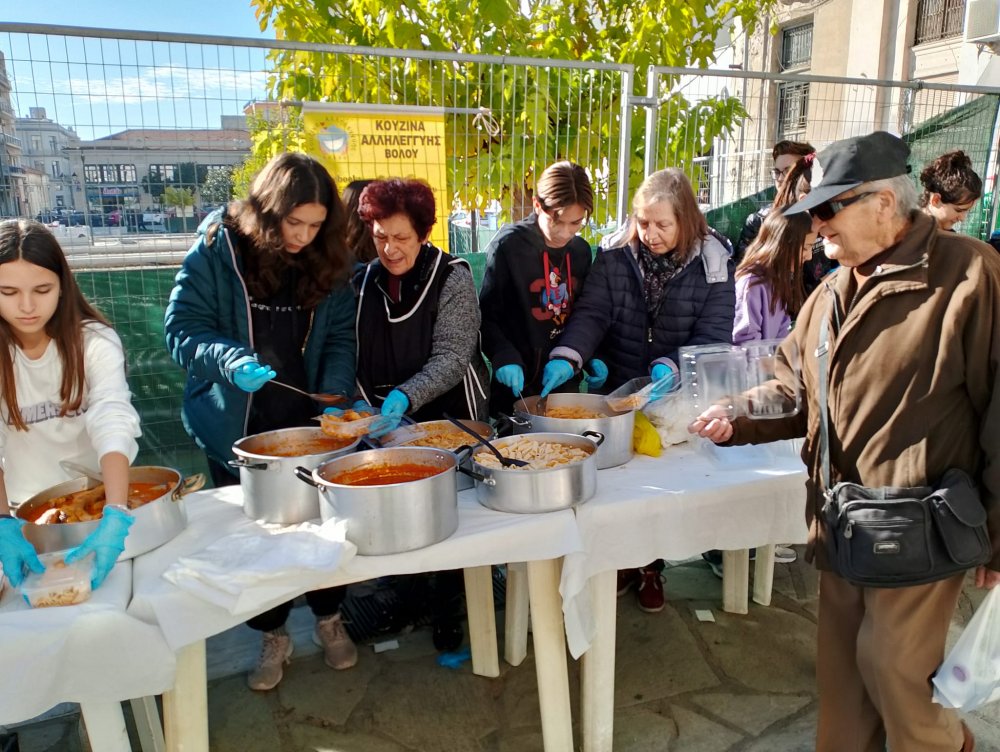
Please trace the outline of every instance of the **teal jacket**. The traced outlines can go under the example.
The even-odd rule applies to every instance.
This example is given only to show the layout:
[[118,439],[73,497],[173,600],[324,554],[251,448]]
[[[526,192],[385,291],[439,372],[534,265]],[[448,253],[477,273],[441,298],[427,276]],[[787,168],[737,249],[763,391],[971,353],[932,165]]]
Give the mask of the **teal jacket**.
[[[255,356],[248,293],[242,274],[242,261],[236,254],[236,241],[223,226],[210,246],[205,238],[208,227],[222,220],[221,210],[209,215],[199,228],[199,238],[185,258],[166,307],[164,324],[167,348],[173,360],[188,372],[181,415],[186,430],[211,458],[224,463],[233,458],[232,444],[245,435],[252,396],[236,387],[232,379],[235,368]],[[303,351],[309,391],[353,395],[355,388],[356,341],[354,327],[356,300],[347,279],[316,306]]]

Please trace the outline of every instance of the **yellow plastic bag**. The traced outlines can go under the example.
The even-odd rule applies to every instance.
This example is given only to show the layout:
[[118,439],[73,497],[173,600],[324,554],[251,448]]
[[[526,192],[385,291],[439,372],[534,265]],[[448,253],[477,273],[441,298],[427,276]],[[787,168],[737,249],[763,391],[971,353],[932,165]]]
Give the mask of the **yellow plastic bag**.
[[659,434],[656,429],[645,415],[641,412],[637,411],[635,414],[635,420],[633,432],[633,447],[636,452],[650,456],[657,457],[661,456],[661,442]]

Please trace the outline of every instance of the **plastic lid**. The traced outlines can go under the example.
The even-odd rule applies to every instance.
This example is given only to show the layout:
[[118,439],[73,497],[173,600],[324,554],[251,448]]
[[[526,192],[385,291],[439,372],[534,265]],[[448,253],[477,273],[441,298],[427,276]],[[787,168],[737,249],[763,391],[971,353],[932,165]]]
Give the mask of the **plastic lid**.
[[93,557],[89,556],[72,564],[66,564],[64,560],[65,552],[49,554],[42,554],[38,556],[46,570],[40,574],[29,572],[20,586],[21,593],[27,602],[34,608],[54,606],[74,605],[88,600],[91,593],[91,579],[93,567]]

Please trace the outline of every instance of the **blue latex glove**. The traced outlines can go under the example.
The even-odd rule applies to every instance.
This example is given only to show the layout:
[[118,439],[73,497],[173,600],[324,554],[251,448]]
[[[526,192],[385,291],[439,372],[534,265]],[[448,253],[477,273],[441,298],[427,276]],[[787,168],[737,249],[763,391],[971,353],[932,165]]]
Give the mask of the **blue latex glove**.
[[[359,412],[366,412],[373,415],[376,411],[370,404],[360,398],[353,403],[350,409]],[[345,408],[329,407],[324,409],[323,414],[341,415],[345,412]]]
[[545,397],[554,389],[558,387],[570,379],[574,373],[574,368],[571,363],[563,359],[556,358],[549,361],[546,365],[543,371],[543,387],[540,396]]
[[68,565],[92,553],[96,556],[91,582],[92,589],[97,589],[111,571],[125,547],[125,542],[129,529],[135,521],[133,516],[125,510],[116,506],[106,505],[98,528],[92,533],[78,546],[70,550],[65,557],[65,561]]
[[438,665],[449,668],[456,669],[460,668],[463,663],[471,659],[471,650],[469,646],[466,646],[456,652],[443,653],[438,656],[437,661]]
[[269,366],[260,364],[256,360],[245,362],[236,369],[233,375],[233,382],[240,389],[246,392],[254,392],[258,390],[268,381],[276,377],[276,373]]
[[667,364],[663,363],[655,363],[651,370],[651,377],[654,383],[664,380],[663,383],[655,387],[650,394],[650,401],[656,401],[666,394],[674,390],[678,383],[678,371]]
[[377,438],[396,429],[410,404],[409,399],[404,393],[397,389],[393,389],[384,400],[381,409],[381,417],[374,421],[370,435]]
[[605,383],[609,374],[607,365],[600,359],[595,358],[590,360],[584,373],[584,378],[588,387],[588,391],[593,391],[601,388]]
[[516,396],[520,397],[524,387],[524,374],[523,369],[520,365],[514,364],[509,364],[496,370],[495,374],[497,381],[511,389]]
[[24,519],[0,518],[0,563],[3,567],[4,573],[12,585],[16,587],[20,585],[24,578],[26,569],[38,574],[44,572],[45,568],[39,559],[34,548],[24,537],[21,529],[25,523]]

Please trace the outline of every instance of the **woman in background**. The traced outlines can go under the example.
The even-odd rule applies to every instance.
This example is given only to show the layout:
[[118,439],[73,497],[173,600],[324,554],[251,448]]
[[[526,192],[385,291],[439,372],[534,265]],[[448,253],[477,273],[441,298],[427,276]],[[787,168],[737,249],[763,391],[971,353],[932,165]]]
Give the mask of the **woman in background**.
[[360,196],[365,187],[374,181],[370,180],[356,180],[349,183],[342,192],[342,200],[345,208],[346,218],[346,241],[348,249],[352,252],[356,261],[362,264],[366,264],[375,259],[377,255],[370,229],[358,213]]
[[954,225],[964,220],[968,213],[982,194],[982,181],[973,169],[970,158],[961,150],[955,150],[941,155],[927,165],[920,175],[920,180],[925,189],[919,201],[922,211],[935,219],[940,229],[948,231],[953,230]]

